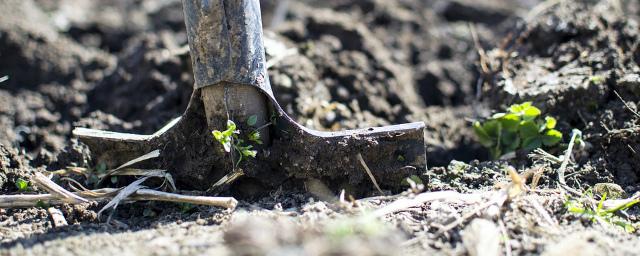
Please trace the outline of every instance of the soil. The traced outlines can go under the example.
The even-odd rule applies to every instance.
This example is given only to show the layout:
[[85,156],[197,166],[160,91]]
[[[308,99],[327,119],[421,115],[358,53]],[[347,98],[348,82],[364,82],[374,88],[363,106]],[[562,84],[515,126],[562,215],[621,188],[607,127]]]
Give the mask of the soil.
[[[566,211],[566,197],[557,186],[556,164],[532,159],[520,152],[511,160],[492,161],[474,136],[470,121],[483,118],[514,103],[529,101],[559,120],[558,129],[567,137],[573,127],[582,130],[584,142],[567,169],[568,185],[584,191],[600,183],[617,183],[628,196],[640,191],[640,114],[640,45],[638,23],[640,4],[635,1],[598,1],[474,0],[436,1],[333,0],[327,1],[262,1],[269,78],[279,104],[293,119],[309,128],[330,131],[424,121],[428,169],[418,175],[427,191],[451,190],[471,194],[489,193],[513,181],[504,171],[513,167],[519,172],[543,170],[538,189],[514,198],[499,208],[488,208],[441,235],[441,227],[476,209],[480,204],[437,200],[378,218],[370,218],[368,213],[399,200],[414,198],[421,188],[405,186],[395,195],[337,200],[338,188],[348,189],[348,185],[305,178],[289,179],[274,188],[262,186],[259,180],[242,179],[229,192],[241,201],[236,211],[156,202],[140,202],[119,206],[108,224],[96,214],[103,206],[95,203],[59,206],[69,225],[55,228],[46,208],[0,209],[0,255],[121,254],[125,255],[262,254],[362,255],[433,254],[474,255],[487,238],[499,237],[497,253],[562,255],[567,253],[591,255],[636,255],[640,239],[618,227]],[[0,76],[9,75],[9,80],[0,83],[0,194],[17,194],[16,179],[28,179],[36,171],[53,171],[69,166],[96,167],[88,148],[70,136],[74,126],[150,135],[185,111],[192,95],[193,80],[180,1],[119,0],[102,3],[85,0],[8,0],[0,3]],[[203,187],[190,182],[192,176],[176,176],[179,191]],[[638,228],[639,212],[636,206],[623,213],[623,218]],[[33,186],[27,193],[40,192]],[[488,253],[495,248],[481,247]],[[550,149],[558,156],[563,151]],[[368,194],[377,194],[372,186]]]

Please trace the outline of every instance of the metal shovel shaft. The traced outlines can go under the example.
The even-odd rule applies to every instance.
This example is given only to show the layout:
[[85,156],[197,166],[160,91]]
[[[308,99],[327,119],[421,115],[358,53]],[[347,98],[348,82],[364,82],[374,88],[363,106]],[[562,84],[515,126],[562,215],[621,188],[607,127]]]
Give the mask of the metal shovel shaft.
[[183,0],[183,5],[185,16],[185,20],[193,65],[195,81],[195,88],[201,88],[225,82],[229,84],[259,86],[265,91],[271,93],[266,68],[260,8],[258,0]]

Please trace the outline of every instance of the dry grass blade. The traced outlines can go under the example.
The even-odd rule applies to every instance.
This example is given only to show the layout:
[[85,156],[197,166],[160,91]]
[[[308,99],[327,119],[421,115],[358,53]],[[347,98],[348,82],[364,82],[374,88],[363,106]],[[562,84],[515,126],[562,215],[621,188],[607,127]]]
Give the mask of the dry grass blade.
[[[134,193],[138,190],[145,187],[141,185],[139,185],[148,179],[148,177],[144,177],[142,178],[137,180],[133,182],[118,192],[118,194],[106,205],[98,212],[98,217],[99,219],[103,211],[112,207],[113,207],[114,211],[117,207],[119,203],[129,196]],[[110,215],[107,221],[108,223],[111,218],[111,215]]]
[[462,217],[458,218],[454,221],[442,227],[436,236],[440,236],[445,233],[452,229],[461,224],[468,219],[478,214],[485,209],[493,205],[502,206],[509,198],[509,193],[507,189],[503,189],[495,194],[492,198],[487,201],[474,209],[468,213],[464,214]]
[[164,178],[169,185],[172,191],[176,191],[177,189],[175,185],[175,182],[172,176],[168,171],[160,169],[145,169],[129,168],[125,168],[116,171],[110,175],[113,176],[134,176],[155,177]]
[[381,189],[372,173],[360,153],[358,153],[357,156],[358,159],[361,164],[370,178],[375,187],[381,195],[384,195],[384,193]]
[[526,200],[538,213],[552,228],[554,232],[559,232],[558,223],[551,216],[535,197],[530,197],[526,198]]
[[40,187],[44,189],[50,193],[56,195],[63,201],[69,203],[83,203],[89,201],[68,191],[58,185],[42,174],[43,173],[36,172],[32,180]]
[[603,210],[612,211],[617,211],[627,205],[632,204],[635,202],[640,202],[640,191],[629,198],[625,199],[611,199],[605,200],[602,204],[602,208]]
[[565,173],[565,171],[571,157],[571,155],[575,142],[576,138],[579,136],[580,132],[574,129],[567,149],[563,157],[561,165],[557,171],[560,184],[566,186]]
[[373,216],[380,217],[385,215],[390,214],[410,208],[419,206],[427,202],[432,201],[440,200],[459,201],[470,203],[476,202],[481,200],[483,194],[464,194],[454,191],[438,191],[436,192],[427,192],[420,194],[415,197],[411,199],[401,199],[397,200],[390,204],[373,212]]
[[140,162],[150,159],[156,158],[160,156],[160,150],[155,150],[153,151],[148,153],[144,155],[129,161],[121,165],[114,169],[108,171],[104,174],[99,176],[101,180],[111,175],[119,170],[133,165]]
[[207,192],[217,192],[228,186],[235,181],[235,180],[244,175],[244,171],[241,169],[237,169],[232,172],[224,176],[208,189]]

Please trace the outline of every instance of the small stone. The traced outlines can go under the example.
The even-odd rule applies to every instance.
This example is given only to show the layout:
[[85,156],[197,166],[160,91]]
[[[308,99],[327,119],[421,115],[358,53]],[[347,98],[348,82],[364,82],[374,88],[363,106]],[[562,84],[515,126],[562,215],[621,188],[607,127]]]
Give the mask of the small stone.
[[626,193],[625,192],[620,185],[613,183],[598,183],[593,186],[593,193],[596,195],[603,196],[606,192],[606,198],[609,199],[621,199],[626,197]]
[[484,219],[478,218],[472,221],[464,230],[462,234],[462,241],[470,256],[489,256],[500,255],[500,241],[501,233],[495,222]]
[[565,238],[556,244],[551,245],[546,247],[542,255],[547,256],[554,256],[577,255],[586,255],[584,256],[593,255],[606,255],[608,254],[604,251],[593,242],[589,242],[589,240],[592,240],[591,235],[587,235],[578,233],[578,234],[571,235]]

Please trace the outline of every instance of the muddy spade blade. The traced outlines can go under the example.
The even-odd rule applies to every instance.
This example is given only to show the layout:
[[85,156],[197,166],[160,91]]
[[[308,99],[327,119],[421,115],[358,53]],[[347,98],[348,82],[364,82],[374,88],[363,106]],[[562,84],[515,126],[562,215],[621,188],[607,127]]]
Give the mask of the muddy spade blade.
[[[117,165],[157,149],[162,150],[159,158],[150,160],[146,163],[149,167],[167,169],[172,173],[178,182],[199,189],[207,189],[219,179],[235,170],[242,170],[245,176],[268,186],[277,186],[289,179],[319,179],[332,188],[344,187],[374,189],[369,171],[382,188],[397,189],[403,180],[409,176],[423,171],[426,165],[426,157],[423,133],[425,124],[421,122],[336,132],[327,132],[311,130],[296,123],[281,108],[274,97],[266,71],[259,0],[182,0],[195,80],[194,90],[189,106],[181,118],[175,120],[153,135],[136,135],[77,128],[72,133],[89,146],[95,158],[112,166]],[[256,158],[243,159],[240,163],[238,154],[224,152],[222,145],[212,139],[211,130],[225,130],[228,119],[236,123],[244,141],[248,141],[246,135],[253,131],[259,131],[263,144],[252,144],[258,153]]]

